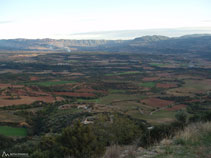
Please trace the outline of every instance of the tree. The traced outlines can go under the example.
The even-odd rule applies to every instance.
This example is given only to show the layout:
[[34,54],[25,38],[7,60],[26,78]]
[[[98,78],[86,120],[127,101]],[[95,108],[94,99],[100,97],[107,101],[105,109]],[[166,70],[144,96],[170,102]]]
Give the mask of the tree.
[[183,124],[185,124],[187,119],[187,114],[183,111],[178,111],[175,116],[178,121]]
[[114,137],[114,139],[115,143],[122,144],[129,144],[131,143],[140,137],[142,133],[142,130],[131,120],[127,118],[119,117],[114,117],[113,125],[112,123],[111,126],[111,133],[113,133]]
[[95,134],[100,138],[101,142],[103,142],[107,145],[117,144],[121,145],[125,145],[130,144],[139,139],[142,134],[143,130],[143,129],[139,123],[138,125],[135,121],[128,118],[124,116],[121,116],[116,114],[116,115],[107,116],[105,115],[101,115],[95,123],[96,124],[93,124]]
[[76,158],[93,158],[101,156],[104,153],[105,149],[104,145],[98,141],[97,137],[95,136],[90,127],[91,126],[85,125],[81,124],[83,123],[78,122],[76,123],[75,123],[73,127],[67,127],[67,128],[63,130],[62,135],[58,138],[58,142],[61,146],[61,151],[63,152],[64,156],[72,156]]
[[44,120],[45,116],[44,116],[43,112],[40,111],[38,112],[34,115],[30,117],[32,118],[29,118],[28,123],[32,126],[32,130],[34,135],[40,135],[44,130],[45,123]]

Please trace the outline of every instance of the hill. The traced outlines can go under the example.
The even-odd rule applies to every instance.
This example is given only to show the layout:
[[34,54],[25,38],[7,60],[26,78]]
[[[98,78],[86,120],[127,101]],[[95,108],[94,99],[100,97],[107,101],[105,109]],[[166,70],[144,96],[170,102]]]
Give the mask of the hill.
[[172,138],[163,139],[162,141],[147,149],[140,147],[136,148],[135,146],[113,146],[108,149],[106,153],[105,158],[110,158],[111,156],[115,156],[111,158],[200,158],[210,158],[211,154],[211,122],[201,123],[203,122],[197,122],[199,123],[194,123],[187,126],[184,130],[180,131]]
[[50,51],[59,50],[61,51],[62,50],[66,51],[71,49],[74,50],[79,47],[86,47],[84,48],[103,46],[109,46],[118,45],[122,43],[124,43],[127,41],[117,40],[114,41],[110,40],[66,40],[60,39],[62,40],[48,39],[10,39],[6,40],[0,40],[0,50],[15,50],[13,51],[21,50],[25,50],[27,51],[32,50],[34,51],[39,50]]
[[208,53],[211,48],[211,35],[207,34],[195,34],[193,35],[189,35],[183,36],[176,38],[171,38],[164,36],[152,35],[154,36],[145,36],[133,39],[134,40],[71,40],[39,39],[18,39],[0,40],[0,50],[11,50],[15,51],[19,50],[26,51],[60,51],[65,52],[76,51],[92,51],[115,52],[128,52],[143,53],[141,52],[148,53],[158,53],[156,52],[163,53],[196,53],[194,52],[201,53]]

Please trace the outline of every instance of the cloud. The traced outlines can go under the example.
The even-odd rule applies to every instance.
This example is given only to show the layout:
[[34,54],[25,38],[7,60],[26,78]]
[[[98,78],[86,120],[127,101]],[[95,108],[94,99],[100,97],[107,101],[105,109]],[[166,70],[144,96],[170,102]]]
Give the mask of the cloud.
[[13,21],[6,20],[8,21],[4,20],[6,21],[0,21],[0,24],[3,24],[12,23]]

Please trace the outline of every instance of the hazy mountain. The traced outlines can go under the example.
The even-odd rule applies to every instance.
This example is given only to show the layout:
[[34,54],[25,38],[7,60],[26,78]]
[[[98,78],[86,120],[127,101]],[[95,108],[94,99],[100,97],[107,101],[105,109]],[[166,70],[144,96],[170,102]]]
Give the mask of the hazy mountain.
[[66,51],[70,52],[70,50],[75,51],[98,51],[121,52],[157,52],[168,53],[191,52],[209,52],[211,49],[211,35],[207,34],[194,34],[192,35],[187,35],[179,37],[175,37],[171,38],[170,37],[154,35],[152,36],[145,36],[133,39],[134,40],[66,40],[60,39],[62,40],[48,39],[20,39],[0,40],[0,50],[32,50],[53,51],[51,50],[58,51]]
[[126,42],[128,41],[118,40],[66,40],[60,39],[62,40],[48,39],[10,39],[8,40],[0,40],[0,50],[49,50],[47,51],[56,50],[60,50],[73,49],[76,47],[90,47],[105,46],[103,45],[109,46],[118,45]]
[[147,45],[151,43],[160,41],[170,39],[169,37],[163,36],[154,35],[152,36],[145,36],[137,38],[133,39],[135,40],[130,41],[130,45],[137,46],[142,46]]
[[[125,30],[109,31],[93,32],[81,33],[77,33],[73,34],[65,35],[65,38],[74,39],[107,39],[111,40],[124,39],[124,40],[133,39],[137,37],[147,36],[150,35],[150,36],[155,35],[159,35],[171,37],[176,37],[183,36],[189,34],[189,35],[194,34],[203,34],[210,33],[211,35],[211,28],[209,27],[187,27],[185,28],[176,28],[152,29],[133,30]],[[58,37],[60,36],[59,34]]]

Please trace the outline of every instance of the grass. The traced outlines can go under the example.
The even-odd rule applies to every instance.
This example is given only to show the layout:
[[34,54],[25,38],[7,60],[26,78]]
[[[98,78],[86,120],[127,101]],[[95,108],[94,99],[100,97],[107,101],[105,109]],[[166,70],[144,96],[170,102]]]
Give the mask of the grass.
[[24,83],[27,85],[35,85],[48,87],[51,86],[59,85],[71,83],[77,83],[74,81],[42,81],[40,82],[34,82]]
[[27,132],[26,128],[11,127],[7,126],[0,126],[0,134],[6,136],[23,136],[21,137],[26,136],[27,136]]
[[[115,145],[116,144],[113,145],[108,147],[103,158],[121,158],[123,154],[125,155],[124,158],[136,158],[135,152],[136,148],[136,145],[125,146]],[[126,152],[123,151],[128,151]]]
[[72,63],[77,63],[79,61],[75,60],[70,60],[67,62]]
[[170,144],[161,146],[163,151],[163,152],[154,157],[155,158],[200,158],[210,158],[211,154],[211,122],[203,123],[198,122],[200,123],[195,123],[188,126],[182,131],[177,134],[173,139],[172,143]]
[[7,110],[0,110],[0,118],[1,122],[10,122],[19,123],[25,121],[25,119],[23,117],[15,115],[14,112],[15,111]]
[[134,95],[128,94],[109,94],[109,95],[102,97],[98,99],[98,103],[103,104],[109,104],[115,101],[119,101],[132,100],[142,99],[144,97],[139,95],[136,95],[132,94]]
[[[178,139],[182,140],[185,144],[191,144],[189,145],[193,144],[198,143],[196,144],[200,143],[201,140],[203,140],[202,138],[206,137],[206,138],[210,138],[208,139],[209,141],[210,139],[210,143],[211,145],[211,123],[207,122],[208,123],[199,123],[201,122],[193,124],[192,124],[185,128],[185,130],[179,133],[177,133],[179,134],[175,137],[177,141]],[[208,140],[207,139],[204,139],[206,142]]]
[[178,66],[182,67],[188,67],[188,63],[183,63]]
[[151,66],[159,67],[163,67],[167,65],[166,64],[156,63],[150,63]]
[[82,103],[98,103],[99,101],[99,99],[77,99],[76,103],[77,102]]
[[184,88],[189,88],[197,90],[204,90],[205,91],[206,90],[210,90],[211,88],[210,82],[209,82],[206,80],[186,80],[185,83]]
[[209,79],[197,80],[191,80],[187,79],[189,80],[184,80],[185,82],[185,84],[180,87],[172,89],[167,90],[167,93],[171,95],[184,96],[193,96],[194,93],[198,93],[200,90],[200,93],[206,93],[211,90],[211,86],[210,82],[211,82]]
[[139,119],[143,119],[154,125],[163,124],[167,124],[171,122],[175,121],[175,116],[176,112],[172,111],[166,111],[163,110],[156,112],[151,115],[149,114],[141,114],[138,112],[134,113],[132,116],[135,118]]
[[123,90],[111,89],[110,88],[109,93],[125,93],[127,91]]
[[151,88],[155,87],[156,83],[154,82],[143,82],[145,83],[140,83],[139,86],[150,88]]

